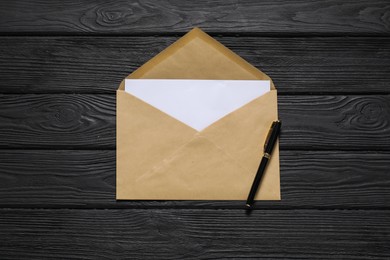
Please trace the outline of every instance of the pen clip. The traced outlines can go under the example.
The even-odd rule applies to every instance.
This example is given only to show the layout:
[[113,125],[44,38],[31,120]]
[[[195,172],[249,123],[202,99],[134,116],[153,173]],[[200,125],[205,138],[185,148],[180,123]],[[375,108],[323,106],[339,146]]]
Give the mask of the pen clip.
[[264,147],[263,151],[265,152],[268,144],[269,142],[270,137],[272,132],[273,132],[273,128],[274,128],[277,122],[278,121],[274,121],[271,126],[268,132],[265,143],[264,142]]

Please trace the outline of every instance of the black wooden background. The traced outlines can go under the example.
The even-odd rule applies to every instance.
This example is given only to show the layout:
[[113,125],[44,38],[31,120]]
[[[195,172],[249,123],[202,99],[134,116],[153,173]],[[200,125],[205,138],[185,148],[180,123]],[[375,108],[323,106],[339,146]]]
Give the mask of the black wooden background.
[[[119,1],[37,0],[6,0],[0,2],[0,259],[51,259],[56,258],[81,259],[151,259],[279,258],[284,259],[390,259],[390,2],[382,0],[359,1],[257,0],[184,1],[176,0]],[[281,141],[281,180],[282,202],[259,202],[252,214],[244,214],[243,202],[225,201],[138,201],[116,202],[115,195],[115,92],[120,80],[195,26],[201,28],[272,77],[279,91],[279,111],[283,126]]]

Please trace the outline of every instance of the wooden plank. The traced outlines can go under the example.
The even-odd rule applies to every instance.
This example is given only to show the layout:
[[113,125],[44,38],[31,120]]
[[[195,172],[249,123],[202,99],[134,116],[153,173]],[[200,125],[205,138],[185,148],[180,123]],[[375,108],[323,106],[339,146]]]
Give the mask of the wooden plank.
[[54,147],[58,149],[64,148],[69,149],[77,148],[82,149],[94,148],[115,149],[116,122],[115,111],[115,95],[64,95],[6,95],[0,96],[0,148],[43,148]]
[[4,259],[40,259],[44,258],[91,259],[101,258],[108,259],[222,259],[226,258],[277,259],[388,259],[390,255],[390,218],[389,211],[331,211],[303,210],[285,211],[281,210],[255,211],[248,215],[242,210],[163,210],[159,209],[137,210],[38,210],[0,210],[0,253]]
[[[114,93],[120,82],[123,78],[176,40],[177,37],[24,37],[0,37],[0,78],[0,93]],[[390,71],[390,38],[340,37],[278,38],[262,37],[216,37],[217,39],[254,65],[270,75],[278,88],[279,94],[300,93],[389,93]]]
[[[215,208],[238,209],[244,207],[244,201],[115,201],[116,176],[115,151],[56,151],[34,150],[23,151],[19,150],[0,150],[0,207],[25,208],[177,208]],[[258,201],[255,206],[259,209],[315,209],[319,208],[324,209],[390,209],[390,192],[388,188],[390,184],[390,153],[341,152],[319,151],[281,151],[281,179],[282,201]]]
[[146,34],[183,33],[197,26],[214,33],[291,33],[319,34],[321,33],[389,35],[389,22],[386,16],[389,8],[388,1],[383,0],[361,1],[339,1],[335,0],[319,1],[301,1],[269,0],[260,2],[253,0],[239,1],[198,1],[184,2],[179,0],[169,1],[162,1],[152,0],[147,2],[139,1],[102,1],[96,0],[81,4],[77,1],[72,0],[58,1],[36,1],[23,0],[19,1],[2,1],[0,5],[0,33],[26,34]]
[[390,140],[387,136],[390,132],[390,125],[388,121],[390,118],[390,96],[386,95],[382,96],[371,95],[371,96],[278,96],[279,112],[280,119],[284,122],[281,137],[281,145],[287,149],[332,149],[341,150],[345,149],[352,150],[388,150],[390,147]]
[[[0,148],[5,149],[11,148],[68,149],[115,149],[116,128],[115,115],[115,95],[84,95],[62,94],[50,94],[38,95],[28,94],[26,95],[0,95]],[[342,96],[297,96],[279,96],[279,115],[283,125],[280,144],[282,149],[304,149],[315,150],[319,149],[346,150],[374,149],[385,150],[390,149],[390,95],[376,95],[360,96],[356,95]]]

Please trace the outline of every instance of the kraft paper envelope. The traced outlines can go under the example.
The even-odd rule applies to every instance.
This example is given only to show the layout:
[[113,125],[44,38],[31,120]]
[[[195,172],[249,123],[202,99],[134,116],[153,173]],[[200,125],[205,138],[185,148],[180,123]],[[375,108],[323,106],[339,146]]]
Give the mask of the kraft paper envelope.
[[[117,91],[117,199],[142,200],[246,200],[263,153],[263,145],[272,121],[277,120],[277,92],[272,82],[270,91],[236,110],[199,132],[128,93],[124,91],[124,79]],[[128,76],[129,79],[212,79],[245,80],[272,80],[267,76],[199,29],[195,28]],[[280,200],[279,148],[277,143],[275,147],[255,199],[260,200]]]

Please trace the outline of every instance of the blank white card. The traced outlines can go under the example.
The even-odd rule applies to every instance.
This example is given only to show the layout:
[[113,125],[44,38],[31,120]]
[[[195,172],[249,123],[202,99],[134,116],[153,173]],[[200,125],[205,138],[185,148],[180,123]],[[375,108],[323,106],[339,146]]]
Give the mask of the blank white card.
[[125,79],[125,91],[131,94],[185,124],[199,131],[204,129],[228,114],[270,91],[270,80],[193,80],[171,79]]

